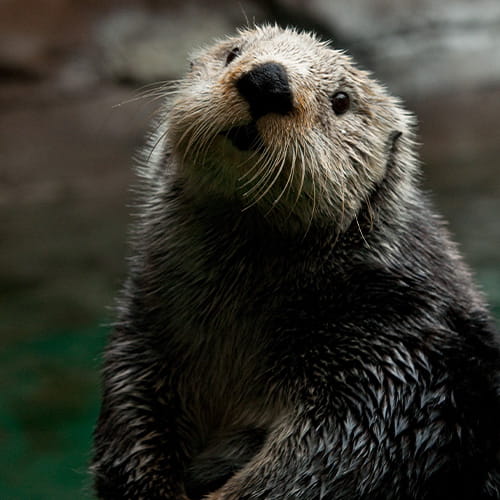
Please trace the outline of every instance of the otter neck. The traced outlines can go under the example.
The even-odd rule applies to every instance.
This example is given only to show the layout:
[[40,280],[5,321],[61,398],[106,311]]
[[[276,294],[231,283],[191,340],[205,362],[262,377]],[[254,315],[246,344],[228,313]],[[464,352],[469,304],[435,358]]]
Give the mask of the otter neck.
[[236,193],[234,189],[216,190],[212,186],[220,186],[221,182],[213,183],[209,177],[194,175],[192,169],[176,168],[173,176],[174,182],[183,193],[188,206],[195,210],[199,219],[218,226],[218,221],[226,221],[227,227],[245,228],[254,232],[256,237],[294,239],[298,241],[308,239],[308,235],[314,234],[328,241],[332,239],[339,243],[345,238],[361,247],[373,245],[373,237],[382,232],[401,233],[404,229],[409,214],[419,210],[418,195],[416,186],[416,162],[413,156],[412,140],[395,131],[387,140],[387,160],[385,174],[381,180],[373,186],[368,196],[363,200],[357,213],[348,221],[340,225],[338,219],[318,213],[313,217],[302,217],[293,211],[288,210],[286,204],[276,206],[271,209],[257,204],[248,206]]

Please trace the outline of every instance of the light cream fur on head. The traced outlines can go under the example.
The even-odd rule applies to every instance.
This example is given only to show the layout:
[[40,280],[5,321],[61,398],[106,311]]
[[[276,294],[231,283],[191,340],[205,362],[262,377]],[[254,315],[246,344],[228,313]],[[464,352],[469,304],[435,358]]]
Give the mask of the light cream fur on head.
[[[272,26],[263,26],[244,30],[194,55],[191,70],[178,84],[169,99],[164,124],[160,129],[178,172],[199,196],[221,196],[241,201],[243,208],[258,207],[269,217],[282,221],[291,218],[307,226],[313,218],[324,217],[335,221],[342,230],[351,222],[375,185],[384,177],[392,133],[402,132],[408,146],[412,139],[412,119],[370,74],[356,67],[349,56],[310,34]],[[240,151],[222,134],[234,127],[252,122],[248,104],[238,91],[235,83],[241,75],[260,64],[268,62],[280,63],[286,70],[293,95],[293,111],[285,116],[269,112],[255,122],[264,147],[257,151]],[[332,110],[331,97],[340,90],[350,96],[350,108],[339,116]],[[238,55],[228,63],[228,54],[235,48],[239,49]]]

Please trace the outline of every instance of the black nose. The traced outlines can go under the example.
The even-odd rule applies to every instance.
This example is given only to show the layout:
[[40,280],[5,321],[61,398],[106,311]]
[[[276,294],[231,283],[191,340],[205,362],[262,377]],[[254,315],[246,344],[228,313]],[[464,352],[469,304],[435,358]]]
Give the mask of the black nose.
[[256,67],[241,76],[236,83],[237,88],[241,96],[249,103],[251,115],[255,120],[264,115],[270,113],[276,113],[284,115],[290,112],[293,108],[293,98],[285,68],[281,64],[269,62]]

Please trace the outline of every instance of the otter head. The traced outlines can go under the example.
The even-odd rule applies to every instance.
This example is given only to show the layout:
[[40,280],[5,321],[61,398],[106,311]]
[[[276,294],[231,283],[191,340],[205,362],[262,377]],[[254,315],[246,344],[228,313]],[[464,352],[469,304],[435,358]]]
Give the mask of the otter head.
[[368,73],[357,68],[346,54],[320,41],[313,35],[292,30],[266,26],[242,31],[237,35],[199,52],[193,59],[190,72],[180,84],[167,114],[167,140],[173,155],[177,157],[179,170],[193,190],[201,196],[217,196],[240,201],[243,209],[255,208],[271,219],[297,221],[304,228],[317,219],[332,221],[341,229],[349,225],[373,190],[386,175],[391,137],[407,132],[410,118]]

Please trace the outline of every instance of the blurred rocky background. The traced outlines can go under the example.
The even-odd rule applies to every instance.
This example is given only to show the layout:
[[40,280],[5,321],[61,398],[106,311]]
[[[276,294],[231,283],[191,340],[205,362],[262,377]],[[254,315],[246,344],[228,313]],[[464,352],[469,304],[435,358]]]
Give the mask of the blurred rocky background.
[[92,426],[97,413],[99,355],[110,316],[108,309],[123,277],[133,155],[142,142],[158,103],[153,97],[137,99],[139,89],[156,82],[178,78],[186,68],[189,51],[248,23],[267,21],[313,29],[354,55],[362,66],[370,69],[419,116],[421,149],[426,186],[432,188],[437,206],[450,222],[450,228],[489,299],[496,319],[500,318],[500,2],[496,0],[260,0],[235,2],[228,0],[0,0],[0,497],[8,499],[49,499],[90,498],[86,474]]

